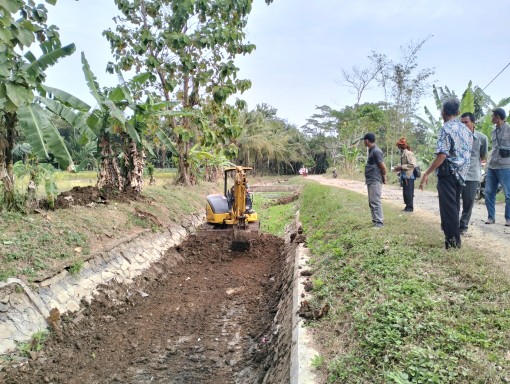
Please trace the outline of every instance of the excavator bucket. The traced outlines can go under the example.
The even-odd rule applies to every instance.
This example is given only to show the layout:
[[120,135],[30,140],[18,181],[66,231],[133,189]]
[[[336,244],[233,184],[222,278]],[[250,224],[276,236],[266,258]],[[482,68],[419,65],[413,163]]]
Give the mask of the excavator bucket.
[[260,231],[260,222],[259,221],[251,223],[246,223],[244,227],[234,226],[234,231],[230,249],[233,251],[241,251],[241,252],[250,250],[253,242],[259,237]]

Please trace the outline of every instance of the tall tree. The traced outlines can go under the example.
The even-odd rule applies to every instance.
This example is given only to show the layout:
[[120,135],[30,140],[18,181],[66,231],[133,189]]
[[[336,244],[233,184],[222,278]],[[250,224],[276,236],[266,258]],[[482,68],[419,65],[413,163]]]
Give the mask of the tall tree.
[[[124,70],[147,71],[153,74],[148,83],[156,89],[166,101],[177,101],[176,110],[189,111],[203,108],[204,104],[216,103],[218,105],[216,123],[208,126],[217,128],[214,136],[217,140],[218,145],[229,145],[233,139],[239,135],[239,128],[234,124],[222,124],[223,118],[229,119],[230,108],[223,109],[228,98],[238,92],[243,92],[251,86],[251,82],[237,78],[238,69],[233,62],[236,55],[251,53],[256,46],[245,42],[245,30],[248,16],[251,10],[252,0],[215,0],[211,1],[199,0],[114,0],[122,15],[115,18],[117,25],[114,31],[108,30],[103,33],[110,43],[115,59]],[[189,117],[168,119],[168,132],[176,144],[178,155],[178,181],[188,185],[193,182],[191,163],[189,157],[190,149],[204,140],[203,125]]]
[[[418,62],[418,55],[421,50],[430,37],[428,37],[417,42],[411,42],[405,46],[401,46],[401,58],[397,62],[387,59],[386,55],[382,54],[375,54],[375,57],[382,62],[383,68],[378,77],[379,83],[388,99],[385,104],[392,106],[393,113],[386,115],[392,119],[388,121],[387,134],[391,141],[395,142],[397,138],[403,135],[409,134],[413,128],[412,120],[415,115],[416,110],[421,99],[429,88],[429,79],[436,71],[432,68],[420,68]],[[394,153],[395,146],[391,145],[388,152]]]

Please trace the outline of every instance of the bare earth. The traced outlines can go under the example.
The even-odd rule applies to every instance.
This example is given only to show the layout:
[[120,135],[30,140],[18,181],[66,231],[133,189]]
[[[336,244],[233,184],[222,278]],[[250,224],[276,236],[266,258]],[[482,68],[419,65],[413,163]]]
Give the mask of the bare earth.
[[[488,225],[484,224],[487,217],[487,211],[483,199],[476,202],[472,212],[471,220],[467,236],[462,239],[463,243],[478,248],[495,262],[499,266],[510,275],[510,227],[504,227],[504,203],[498,203],[496,206],[496,224],[492,225]],[[437,192],[422,191],[417,188],[415,189],[414,208],[412,215],[425,218],[430,221],[432,225],[440,226],[439,207]],[[328,185],[346,189],[367,195],[367,191],[366,186],[363,182],[351,180],[329,178],[319,175],[309,175],[308,178],[319,182],[324,185]],[[382,198],[384,203],[394,205],[403,209],[404,208],[402,190],[398,187],[390,185],[383,186]]]

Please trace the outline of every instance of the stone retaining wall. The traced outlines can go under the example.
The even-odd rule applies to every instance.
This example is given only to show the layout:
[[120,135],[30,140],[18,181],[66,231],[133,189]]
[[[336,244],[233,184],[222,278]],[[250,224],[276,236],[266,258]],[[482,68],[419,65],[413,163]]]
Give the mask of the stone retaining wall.
[[290,239],[294,239],[299,225],[297,221],[288,227],[286,231],[284,253],[280,256],[285,258],[286,262],[277,280],[281,282],[282,286],[282,291],[276,314],[274,318],[269,339],[270,351],[269,355],[271,360],[269,366],[261,384],[280,383],[289,383],[291,378],[292,341],[293,315],[293,287],[295,271],[295,255],[300,244]]
[[51,309],[56,308],[62,314],[69,311],[73,312],[80,309],[80,304],[82,300],[90,301],[96,291],[97,286],[113,280],[122,283],[129,283],[152,264],[160,259],[168,249],[181,243],[195,228],[203,223],[206,215],[197,214],[190,217],[179,224],[170,225],[165,231],[156,233],[145,232],[134,238],[126,239],[110,249],[95,255],[85,263],[79,273],[72,275],[65,270],[50,278],[41,282],[33,291],[22,281],[18,279],[9,279],[5,282],[0,282],[0,354],[4,354],[15,349],[17,343],[29,341],[33,334],[44,329],[48,326],[47,318]]

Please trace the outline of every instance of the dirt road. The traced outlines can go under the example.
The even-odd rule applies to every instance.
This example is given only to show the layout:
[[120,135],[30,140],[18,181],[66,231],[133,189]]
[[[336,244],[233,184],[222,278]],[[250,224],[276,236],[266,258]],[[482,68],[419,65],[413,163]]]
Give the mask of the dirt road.
[[[498,203],[496,207],[496,224],[492,225],[488,225],[484,224],[487,217],[487,211],[483,200],[476,202],[472,212],[470,226],[467,237],[463,237],[463,244],[468,244],[481,249],[484,253],[493,258],[496,263],[503,266],[510,276],[510,227],[504,227],[504,204]],[[414,215],[424,217],[434,225],[440,226],[439,207],[437,192],[422,191],[416,188],[415,192],[414,205],[415,212],[411,214]],[[351,180],[329,178],[319,175],[309,175],[308,178],[319,182],[324,185],[328,185],[346,189],[367,195],[366,185],[363,182]],[[404,208],[402,190],[398,187],[390,185],[384,185],[382,194],[383,202],[393,205],[401,209]]]
[[[283,240],[269,235],[261,235],[248,252],[242,253],[229,250],[231,236],[227,234],[190,236],[184,244],[168,251],[180,254],[175,257],[166,257],[147,271],[131,286],[115,285],[104,287],[102,293],[79,312],[64,318],[43,350],[32,355],[32,360],[24,361],[16,360],[4,363],[0,373],[0,382],[9,384],[52,383],[72,384],[115,383],[212,383],[260,383],[269,367],[275,363],[271,356],[274,334],[270,328],[286,284],[282,282],[286,262],[282,256]],[[175,259],[183,260],[176,264]]]

